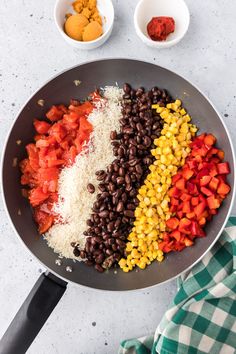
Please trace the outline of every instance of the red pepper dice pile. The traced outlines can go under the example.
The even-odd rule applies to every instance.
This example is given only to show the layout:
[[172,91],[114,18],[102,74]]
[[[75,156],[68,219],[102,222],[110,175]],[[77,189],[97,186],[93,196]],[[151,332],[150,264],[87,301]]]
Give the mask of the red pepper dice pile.
[[217,214],[218,209],[225,198],[230,191],[230,187],[226,181],[226,177],[230,172],[228,162],[222,162],[224,158],[224,152],[215,147],[216,139],[212,134],[202,134],[194,139],[190,146],[192,150],[186,160],[184,165],[172,179],[172,188],[168,191],[170,198],[170,210],[174,215],[165,223],[170,230],[164,233],[163,241],[159,245],[159,249],[166,253],[173,251],[180,251],[187,246],[191,246],[194,242],[192,241],[197,237],[204,237],[205,235],[203,228],[207,221],[211,220],[213,215]]

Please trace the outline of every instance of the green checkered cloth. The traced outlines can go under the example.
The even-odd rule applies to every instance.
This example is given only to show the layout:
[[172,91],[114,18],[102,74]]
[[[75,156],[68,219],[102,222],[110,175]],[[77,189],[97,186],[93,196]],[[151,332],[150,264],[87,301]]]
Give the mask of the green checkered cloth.
[[156,331],[155,335],[143,337],[138,339],[126,340],[122,342],[118,354],[204,354],[208,353],[213,354],[231,354],[236,353],[236,227],[236,217],[231,217],[226,228],[214,246],[194,268],[190,271],[181,276],[178,280],[178,291],[172,303],[163,318]]

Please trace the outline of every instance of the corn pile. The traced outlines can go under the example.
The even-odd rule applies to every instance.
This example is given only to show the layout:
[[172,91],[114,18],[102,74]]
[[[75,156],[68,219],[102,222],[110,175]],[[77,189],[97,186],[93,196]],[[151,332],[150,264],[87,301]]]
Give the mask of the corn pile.
[[152,108],[156,110],[164,121],[163,129],[159,138],[154,140],[156,148],[151,151],[156,160],[149,168],[151,171],[147,177],[137,196],[139,204],[135,211],[135,217],[134,226],[131,233],[129,234],[126,249],[127,258],[122,258],[119,263],[124,272],[128,272],[136,266],[144,270],[153,260],[162,261],[164,257],[162,251],[158,249],[158,240],[162,238],[162,235],[166,228],[166,222],[171,216],[168,205],[170,199],[167,192],[171,186],[172,177],[177,173],[178,168],[184,165],[185,159],[190,152],[189,144],[198,129],[190,123],[191,118],[181,106],[181,101],[177,100],[173,103],[167,104],[166,108],[158,105],[153,105]]

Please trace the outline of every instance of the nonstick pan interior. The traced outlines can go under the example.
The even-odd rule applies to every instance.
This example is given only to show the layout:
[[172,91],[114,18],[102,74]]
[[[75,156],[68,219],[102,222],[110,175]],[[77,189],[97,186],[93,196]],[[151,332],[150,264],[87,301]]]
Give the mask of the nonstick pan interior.
[[[84,64],[71,69],[61,74],[44,85],[28,102],[20,113],[10,133],[3,160],[3,189],[7,208],[14,227],[22,240],[29,249],[48,269],[67,280],[89,287],[107,290],[132,290],[152,286],[166,281],[176,276],[197,262],[212,245],[216,240],[227,220],[233,200],[234,182],[234,156],[230,139],[225,127],[216,111],[205,97],[193,86],[187,81],[174,73],[155,65],[139,61],[122,59],[109,59]],[[101,274],[97,272],[92,268],[78,262],[76,263],[70,260],[62,260],[62,266],[55,265],[55,261],[58,257],[47,245],[37,231],[28,202],[21,196],[20,175],[18,167],[14,167],[13,161],[16,157],[18,161],[25,157],[25,145],[31,142],[34,134],[32,122],[34,118],[42,118],[51,105],[59,103],[68,104],[71,98],[84,98],[97,87],[118,84],[121,88],[125,81],[135,87],[142,86],[149,88],[156,86],[167,89],[173,98],[178,98],[182,100],[184,106],[192,117],[195,124],[200,128],[200,132],[210,132],[217,137],[219,145],[225,152],[225,158],[231,166],[231,173],[228,178],[232,189],[230,194],[224,202],[218,213],[206,228],[207,238],[198,239],[193,247],[188,248],[179,253],[173,253],[167,256],[164,262],[160,263],[155,262],[144,270],[134,271],[127,274],[118,269],[113,269]],[[74,270],[70,273],[65,270],[68,265]],[[73,80],[80,80],[81,84],[77,87]],[[44,107],[38,104],[38,100],[44,100]],[[17,144],[17,140],[21,140],[21,145]]]

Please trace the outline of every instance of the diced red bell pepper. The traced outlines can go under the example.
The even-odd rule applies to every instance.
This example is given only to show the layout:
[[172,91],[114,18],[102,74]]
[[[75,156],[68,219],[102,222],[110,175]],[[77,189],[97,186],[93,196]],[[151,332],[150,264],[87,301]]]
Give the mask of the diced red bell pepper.
[[213,195],[207,198],[207,202],[209,209],[216,209],[220,207],[220,201]]
[[216,143],[216,139],[215,136],[214,136],[211,134],[207,134],[204,139],[204,143],[207,145],[211,146],[215,144]]
[[191,197],[189,194],[185,193],[183,193],[180,197],[181,200],[184,201],[188,201],[192,198]]
[[178,188],[180,190],[184,190],[185,188],[185,182],[184,178],[182,178],[178,180],[175,184],[176,188]]
[[219,179],[216,177],[212,177],[212,178],[209,184],[210,189],[213,189],[211,190],[216,191],[219,183]]
[[181,174],[182,173],[176,173],[172,178],[172,184],[174,184],[182,177]]
[[197,222],[193,221],[191,225],[191,232],[194,236],[203,237],[205,236],[205,232],[202,229]]
[[224,151],[220,150],[218,150],[217,154],[221,161],[222,160],[223,160],[225,155]]
[[195,206],[199,204],[199,197],[192,197],[191,199],[191,203],[194,207]]
[[187,182],[187,188],[188,192],[192,195],[196,195],[199,194],[198,189],[196,185],[197,184],[190,183],[192,182]]
[[182,211],[183,209],[183,213],[190,213],[191,211],[190,202],[188,201],[184,201]]
[[178,241],[179,242],[181,238],[181,234],[180,231],[176,230],[175,230],[171,232],[170,235],[172,237],[176,239],[176,241]]
[[170,202],[171,205],[178,206],[179,204],[179,200],[173,197],[171,197]]
[[196,206],[194,208],[194,212],[197,218],[203,213],[206,207],[206,202],[202,202],[200,203]]
[[196,160],[188,160],[187,163],[191,171],[192,170],[193,170],[198,167],[198,164]]
[[221,182],[218,188],[217,189],[217,193],[223,195],[227,195],[230,191],[231,188],[230,187],[228,184]]
[[184,243],[186,247],[192,246],[194,243],[193,241],[186,237],[184,239]]
[[212,177],[208,175],[204,175],[200,180],[200,186],[204,186],[208,185],[212,178]]
[[167,227],[171,229],[172,230],[173,230],[177,228],[179,224],[179,220],[175,217],[171,217],[173,218],[168,219],[166,222]]
[[209,189],[205,187],[201,187],[200,189],[203,194],[207,196],[209,196],[213,195],[213,192]]
[[205,217],[201,217],[198,222],[200,226],[204,226],[206,223],[206,218]]
[[195,218],[195,213],[193,212],[189,212],[191,213],[187,213],[186,216],[188,219],[192,219]]
[[183,168],[182,175],[184,178],[184,179],[188,180],[193,176],[194,172],[194,171],[189,168],[185,168],[184,170]]
[[209,212],[211,216],[214,215],[216,215],[218,211],[217,209],[209,209]]
[[218,173],[221,174],[229,174],[230,172],[230,170],[228,162],[222,162],[224,163],[220,163],[217,165]]
[[172,197],[178,198],[180,196],[181,192],[182,191],[178,190],[175,186],[171,188],[170,189],[168,193],[169,196]]
[[183,216],[183,212],[184,211],[180,210],[178,211],[177,211],[176,215],[177,215],[180,220]]
[[191,225],[192,222],[186,218],[182,218],[179,222],[179,226],[178,229],[179,231],[187,234],[187,232],[188,234],[190,230],[189,229]]

